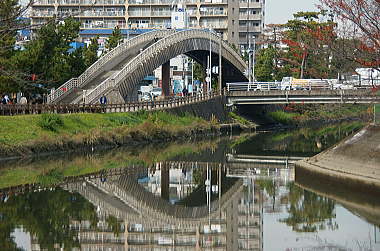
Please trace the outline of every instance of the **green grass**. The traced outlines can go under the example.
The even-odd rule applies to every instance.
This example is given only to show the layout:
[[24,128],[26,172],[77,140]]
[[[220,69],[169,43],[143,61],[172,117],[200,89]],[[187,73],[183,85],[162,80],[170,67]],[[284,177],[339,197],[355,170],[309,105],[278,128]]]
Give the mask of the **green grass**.
[[54,114],[55,119],[62,122],[48,122],[46,117],[51,115],[42,114],[36,115],[5,116],[0,118],[0,143],[8,145],[17,145],[38,139],[45,138],[54,138],[60,135],[65,135],[70,136],[80,134],[87,134],[93,130],[98,130],[104,132],[110,131],[116,128],[124,127],[125,128],[134,128],[147,122],[157,126],[180,127],[193,125],[197,123],[205,123],[204,120],[189,115],[179,116],[160,111],[150,113],[146,112],[128,113],[92,114],[70,114],[58,115]]
[[298,113],[293,113],[281,111],[274,111],[276,112],[271,112],[267,115],[274,120],[283,124],[292,124],[296,122],[296,118],[300,117],[302,115]]
[[233,112],[229,112],[229,116],[233,119],[240,123],[244,125],[250,125],[253,123],[251,122],[237,114]]
[[278,111],[272,112],[268,114],[269,117],[278,122],[284,124],[296,124],[303,123],[308,121],[325,120],[339,120],[349,118],[358,117],[370,114],[371,110],[368,105],[346,104],[343,105],[337,104],[333,105],[294,105],[291,112],[287,111]]
[[157,145],[142,147],[137,151],[133,149],[123,149],[125,148],[115,149],[99,154],[72,156],[65,158],[61,158],[43,159],[31,162],[27,161],[21,161],[16,164],[4,164],[0,170],[0,189],[5,187],[21,185],[22,184],[40,183],[47,185],[62,181],[63,177],[73,177],[115,168],[120,168],[136,166],[148,166],[159,161],[166,161],[190,154],[198,153],[207,149],[211,149],[215,148],[219,139],[211,140],[197,142],[160,144],[159,148]]

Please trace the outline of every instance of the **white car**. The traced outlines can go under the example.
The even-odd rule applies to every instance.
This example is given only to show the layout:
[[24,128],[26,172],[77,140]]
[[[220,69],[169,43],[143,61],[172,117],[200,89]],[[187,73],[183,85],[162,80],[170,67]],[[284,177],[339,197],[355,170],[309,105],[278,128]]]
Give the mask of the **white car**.
[[157,87],[153,88],[150,92],[150,94],[154,97],[161,96],[162,94],[162,88],[160,87]]
[[153,99],[152,95],[149,93],[142,93],[142,95],[140,97],[140,101],[143,102],[152,101]]

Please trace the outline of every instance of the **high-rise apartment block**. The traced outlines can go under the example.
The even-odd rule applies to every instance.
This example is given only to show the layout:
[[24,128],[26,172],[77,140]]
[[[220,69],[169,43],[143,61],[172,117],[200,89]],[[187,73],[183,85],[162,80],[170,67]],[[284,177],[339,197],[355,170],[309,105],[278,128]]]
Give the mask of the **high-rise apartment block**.
[[[123,34],[128,34],[127,30],[131,31],[136,30],[143,32],[148,29],[165,28],[172,28],[172,13],[176,11],[186,11],[188,19],[187,23],[189,28],[211,28],[217,32],[222,33],[224,39],[236,45],[246,46],[248,42],[247,36],[257,35],[261,33],[263,27],[264,9],[264,0],[153,0],[35,0],[30,13],[32,24],[46,23],[47,19],[55,17],[60,18],[71,16],[79,20],[81,23],[82,34],[106,36],[116,26],[124,30]],[[132,32],[129,34],[138,34],[138,32]]]
[[263,31],[264,26],[265,10],[265,0],[239,0],[239,44],[241,49],[247,49],[250,42],[250,40],[252,44],[254,38],[258,38]]

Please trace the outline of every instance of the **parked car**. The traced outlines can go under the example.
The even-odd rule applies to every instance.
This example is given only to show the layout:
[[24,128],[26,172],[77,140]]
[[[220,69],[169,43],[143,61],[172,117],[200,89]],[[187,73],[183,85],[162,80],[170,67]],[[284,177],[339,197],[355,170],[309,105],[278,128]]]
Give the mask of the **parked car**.
[[152,101],[153,99],[153,95],[152,97],[151,93],[149,93],[145,92],[147,93],[142,93],[140,97],[140,101],[145,102]]
[[150,91],[150,93],[153,97],[157,97],[162,95],[162,88],[160,87],[156,87],[151,90],[153,91]]

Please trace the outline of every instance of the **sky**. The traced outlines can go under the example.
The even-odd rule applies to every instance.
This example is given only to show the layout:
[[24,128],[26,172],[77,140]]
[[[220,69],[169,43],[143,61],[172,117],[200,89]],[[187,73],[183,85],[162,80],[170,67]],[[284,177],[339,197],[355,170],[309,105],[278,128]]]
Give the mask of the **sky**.
[[275,24],[286,23],[288,20],[293,18],[293,14],[299,11],[309,11],[318,10],[314,5],[319,4],[319,0],[266,0],[266,13],[265,24]]

